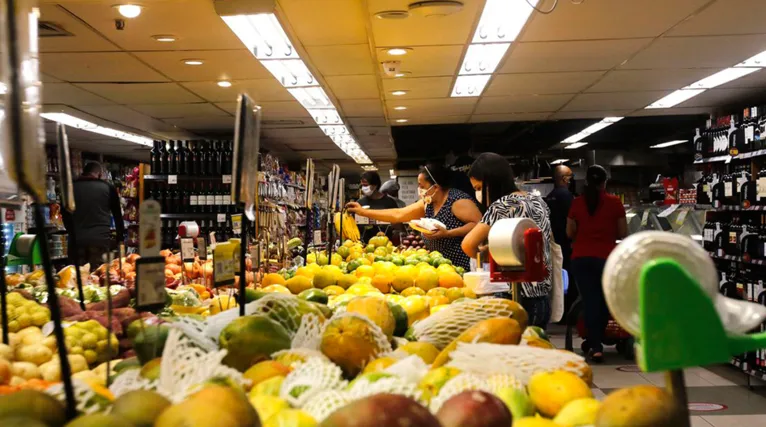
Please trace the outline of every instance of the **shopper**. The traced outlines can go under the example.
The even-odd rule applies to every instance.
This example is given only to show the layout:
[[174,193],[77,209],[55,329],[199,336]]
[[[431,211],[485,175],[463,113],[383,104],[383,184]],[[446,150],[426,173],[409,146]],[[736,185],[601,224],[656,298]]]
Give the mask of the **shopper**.
[[398,183],[394,178],[383,183],[380,189],[382,193],[392,198],[396,201],[398,208],[402,208],[406,206],[406,203],[402,200],[398,198],[400,187]]
[[[118,193],[112,185],[103,179],[104,173],[102,165],[96,162],[90,162],[85,165],[82,175],[73,184],[76,209],[74,213],[70,214],[65,211],[63,217],[66,229],[69,231],[70,247],[76,247],[79,263],[90,263],[92,270],[102,263],[102,255],[117,247],[117,242],[123,242],[124,226]],[[112,238],[111,227],[113,219],[116,231],[116,241]]]
[[570,209],[567,226],[567,235],[573,240],[572,269],[583,301],[585,323],[587,331],[587,341],[590,347],[589,358],[595,362],[603,362],[603,347],[602,343],[609,317],[609,313],[602,287],[602,276],[605,263],[607,258],[616,245],[616,240],[624,238],[627,234],[626,212],[619,198],[606,193],[607,172],[601,165],[593,165],[588,168],[586,175],[586,184],[583,196],[575,198]]
[[359,203],[353,202],[346,205],[349,211],[356,214],[378,220],[394,223],[401,223],[423,218],[434,218],[443,223],[446,227],[437,229],[433,234],[423,235],[428,250],[441,252],[445,258],[450,259],[454,265],[468,270],[470,261],[467,255],[460,250],[460,243],[465,235],[476,225],[481,218],[481,212],[469,194],[449,187],[450,177],[450,171],[441,165],[429,164],[420,169],[418,176],[418,183],[420,200],[403,208],[379,210],[365,209]]
[[[374,171],[367,171],[362,174],[360,184],[362,197],[357,202],[362,206],[367,206],[371,209],[377,210],[397,208],[397,204],[395,200],[380,191],[381,185],[381,179],[378,173]],[[389,227],[386,223],[385,225],[368,225],[362,226],[363,230],[361,236],[365,242],[379,233],[383,231],[390,239],[393,234]]]
[[[546,196],[545,200],[551,212],[550,220],[554,241],[561,247],[563,259],[562,266],[563,270],[571,271],[571,242],[566,232],[568,214],[574,197],[569,188],[574,181],[574,175],[571,169],[564,165],[559,165],[553,170],[554,189]],[[577,298],[578,294],[576,286],[570,285],[565,298],[564,309],[564,313],[568,313],[572,305]],[[566,315],[562,321],[566,323]]]
[[[536,283],[528,282],[520,284],[521,304],[529,314],[529,324],[546,328],[551,316],[551,304],[549,298],[552,286],[551,281],[551,266],[550,245],[551,233],[550,212],[542,197],[522,191],[516,185],[513,170],[506,159],[496,153],[483,153],[476,158],[468,173],[478,201],[487,208],[481,221],[462,241],[462,250],[470,257],[474,257],[487,240],[490,229],[498,220],[509,218],[530,218],[542,230],[544,243],[544,255],[547,274],[544,280]],[[511,297],[509,284],[507,291],[495,295],[506,298]]]

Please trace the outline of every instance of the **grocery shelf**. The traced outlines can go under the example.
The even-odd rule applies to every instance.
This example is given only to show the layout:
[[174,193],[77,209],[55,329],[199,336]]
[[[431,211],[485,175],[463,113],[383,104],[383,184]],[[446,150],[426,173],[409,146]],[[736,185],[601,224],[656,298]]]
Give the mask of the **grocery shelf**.
[[713,252],[708,252],[709,256],[714,259],[723,260],[733,261],[738,262],[755,265],[766,265],[766,260],[754,260],[746,261],[743,257],[739,256],[725,255],[718,255]]
[[766,381],[766,372],[762,370],[758,369],[748,369],[747,363],[741,361],[734,358],[730,359],[730,364],[742,370],[742,372],[751,377]]
[[[212,175],[214,176],[206,175],[175,175],[178,181],[218,181],[223,182],[225,176],[230,177],[232,175]],[[163,181],[167,182],[170,175],[165,174],[159,175],[153,175],[144,175],[144,181]]]
[[720,162],[729,161],[733,158],[729,155],[721,155],[723,156],[718,156],[707,158],[699,159],[694,161],[694,164],[700,164],[707,163]]
[[[216,219],[219,213],[167,213],[165,214],[161,214],[160,217],[162,219],[184,219],[193,220],[200,219],[198,220],[211,219]],[[229,215],[228,213],[220,213],[222,214]]]

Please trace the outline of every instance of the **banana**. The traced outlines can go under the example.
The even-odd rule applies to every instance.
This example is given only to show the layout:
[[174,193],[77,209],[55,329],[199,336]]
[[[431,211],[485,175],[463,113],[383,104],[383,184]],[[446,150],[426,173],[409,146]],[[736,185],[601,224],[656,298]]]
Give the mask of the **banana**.
[[[357,225],[353,217],[345,212],[342,214],[340,212],[336,212],[334,218],[334,222],[336,233],[341,236],[342,239],[348,239],[354,241],[360,241],[360,233]],[[343,217],[343,230],[341,230],[341,214]]]

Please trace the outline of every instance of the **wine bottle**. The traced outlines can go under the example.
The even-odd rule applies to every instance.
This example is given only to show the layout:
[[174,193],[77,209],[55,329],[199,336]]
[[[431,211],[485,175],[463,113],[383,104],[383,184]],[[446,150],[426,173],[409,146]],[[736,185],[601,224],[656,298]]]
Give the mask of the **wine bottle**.
[[158,173],[161,174],[167,174],[168,172],[167,143],[164,141],[160,141],[160,152],[159,150],[160,158],[160,167]]
[[196,192],[196,187],[195,183],[192,182],[191,188],[189,192],[189,207],[188,209],[190,213],[195,213],[197,212],[198,202],[198,196]]
[[177,141],[177,146],[176,150],[177,154],[178,174],[181,175],[187,175],[188,173],[186,170],[186,154],[185,141]]
[[212,182],[209,185],[208,190],[206,194],[206,212],[209,213],[214,213],[215,211],[215,195]]
[[156,174],[160,171],[159,153],[159,141],[153,141],[153,146],[150,152],[150,166],[152,174]]
[[227,175],[232,174],[232,163],[233,161],[232,144],[231,140],[224,143],[224,148],[222,162],[222,174]]
[[193,166],[193,160],[191,148],[192,141],[185,141],[184,155],[184,159],[185,167],[184,165],[185,173],[192,176],[194,167]]
[[201,152],[200,154],[201,146],[201,141],[194,141],[193,148],[191,149],[192,167],[193,175],[197,176],[201,176]]
[[168,155],[167,153],[168,161],[168,171],[167,173],[172,175],[177,173],[177,160],[175,146],[175,141],[172,140],[168,142]]

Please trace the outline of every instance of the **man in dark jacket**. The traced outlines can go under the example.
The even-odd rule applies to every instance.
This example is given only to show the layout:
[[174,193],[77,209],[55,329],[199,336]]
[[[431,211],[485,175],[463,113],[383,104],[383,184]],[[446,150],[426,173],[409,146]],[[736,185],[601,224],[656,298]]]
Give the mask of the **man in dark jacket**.
[[[117,242],[123,242],[124,226],[118,193],[114,186],[103,179],[104,173],[102,165],[96,162],[90,162],[85,165],[82,175],[74,182],[74,194],[76,209],[73,214],[64,213],[65,228],[69,231],[70,247],[77,247],[78,260],[80,264],[90,263],[92,271],[102,263],[102,255],[117,246]],[[112,217],[115,225],[117,240],[113,240],[111,231]]]
[[[550,209],[550,220],[554,241],[561,246],[563,258],[562,268],[570,272],[571,242],[566,233],[566,227],[568,214],[574,197],[570,189],[570,184],[573,180],[573,173],[571,169],[564,165],[559,165],[553,171],[554,188],[546,197],[546,201]],[[567,313],[578,296],[578,293],[571,274],[569,274],[569,287],[565,299],[565,313]]]

